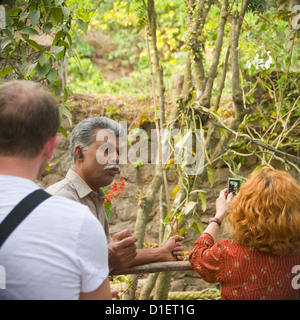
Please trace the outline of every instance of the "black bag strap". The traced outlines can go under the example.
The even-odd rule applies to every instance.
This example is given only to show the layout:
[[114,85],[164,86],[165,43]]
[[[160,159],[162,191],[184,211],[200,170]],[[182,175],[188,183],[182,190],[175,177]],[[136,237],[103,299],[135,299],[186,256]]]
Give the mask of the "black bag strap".
[[16,205],[14,209],[7,215],[0,225],[0,248],[9,236],[20,223],[42,202],[52,196],[40,188],[27,196],[20,202]]

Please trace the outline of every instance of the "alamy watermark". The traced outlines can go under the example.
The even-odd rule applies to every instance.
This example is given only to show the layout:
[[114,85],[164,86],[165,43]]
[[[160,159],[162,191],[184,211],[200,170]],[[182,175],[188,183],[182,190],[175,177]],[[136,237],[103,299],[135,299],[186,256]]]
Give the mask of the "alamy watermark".
[[293,7],[291,11],[294,16],[291,21],[291,23],[292,27],[296,30],[299,30],[300,28],[300,5],[297,5]]
[[1,5],[0,6],[0,29],[5,29],[6,25],[6,16],[5,7]]
[[0,289],[6,289],[6,272],[4,266],[0,265]]
[[292,269],[292,274],[296,274],[292,279],[292,288],[296,290],[299,290],[300,288],[300,265],[295,265]]
[[[161,162],[165,165],[170,164],[180,165],[183,171],[188,175],[199,175],[203,171],[205,159],[204,144],[204,131],[201,129],[186,129],[182,131],[178,129],[174,129],[170,130],[166,129],[159,130],[160,145],[158,139],[158,133],[156,129],[152,129],[149,135],[145,130],[137,128],[127,132],[127,121],[120,121],[119,124],[123,127],[125,134],[118,137],[110,129],[101,129],[97,132],[96,141],[100,141],[104,142],[99,147],[97,151],[96,156],[98,163],[102,165],[109,163],[113,164],[118,157],[118,164],[126,164],[130,163],[134,165],[141,164],[160,164]],[[117,143],[119,145],[118,156],[116,148]],[[161,154],[159,149],[161,144]]]

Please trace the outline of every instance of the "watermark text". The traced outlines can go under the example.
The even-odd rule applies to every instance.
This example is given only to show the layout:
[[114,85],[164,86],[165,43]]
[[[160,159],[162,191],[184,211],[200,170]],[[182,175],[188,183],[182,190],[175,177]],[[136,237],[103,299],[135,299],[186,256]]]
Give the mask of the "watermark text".
[[6,289],[6,272],[4,266],[0,265],[0,289]]
[[292,274],[296,274],[292,279],[292,288],[296,290],[299,290],[300,288],[300,265],[295,265],[292,269]]

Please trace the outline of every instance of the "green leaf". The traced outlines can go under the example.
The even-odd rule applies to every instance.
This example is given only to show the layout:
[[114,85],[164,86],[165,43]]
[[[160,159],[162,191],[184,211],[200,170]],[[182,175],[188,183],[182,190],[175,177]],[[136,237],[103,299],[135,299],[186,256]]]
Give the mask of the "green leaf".
[[256,172],[261,170],[261,169],[265,166],[261,164],[257,166],[252,172]]
[[7,66],[0,70],[0,78],[4,77],[13,71],[15,69],[11,66]]
[[55,36],[52,43],[53,46],[57,45],[57,44],[61,38],[65,35],[65,32],[61,30],[55,35]]
[[40,78],[41,78],[48,74],[51,68],[51,66],[50,62],[47,61],[47,62],[42,65],[41,66],[40,61],[37,65],[37,73]]
[[49,22],[43,25],[43,31],[47,34],[51,34],[51,31],[53,27],[53,24]]
[[11,43],[11,39],[6,38],[2,40],[0,47],[0,52],[1,52],[5,49],[7,45]]
[[23,34],[34,35],[39,35],[38,31],[34,29],[29,27],[24,27],[26,28],[22,28],[19,32]]
[[214,176],[214,172],[213,168],[209,165],[207,167],[208,178],[211,185],[212,187],[213,185],[215,180]]
[[62,11],[63,13],[64,19],[68,19],[70,15],[70,9],[69,9],[66,7],[62,7]]
[[11,18],[7,15],[6,15],[3,28],[4,28],[6,23],[7,28],[9,29],[13,29],[13,24]]
[[190,201],[187,205],[184,210],[185,215],[187,214],[194,209],[194,208],[197,203],[198,202]]
[[13,29],[9,29],[7,28],[2,31],[8,36],[11,41],[15,44],[14,34],[14,30]]
[[52,12],[52,16],[55,21],[58,22],[62,22],[62,15],[63,13],[61,8],[59,7],[55,7],[57,8],[53,8]]
[[69,48],[68,53],[69,58],[72,58],[75,54],[75,50],[74,49],[70,49]]
[[43,66],[48,60],[46,56],[42,55],[41,55],[38,60],[41,67],[42,66]]
[[111,214],[112,216],[111,211],[112,203],[109,201],[107,201],[107,202],[104,206],[107,218],[109,221],[111,218]]
[[235,172],[238,173],[240,169],[242,164],[240,163],[238,163],[237,168],[236,166]]
[[167,214],[164,220],[164,223],[167,224],[170,222],[169,218],[169,214],[168,216]]
[[106,215],[108,220],[110,220],[112,215],[111,212],[111,211],[105,204],[105,209]]
[[65,54],[64,50],[65,48],[65,46],[55,46],[51,47],[51,50],[53,54],[54,54],[57,60],[59,60],[63,58]]
[[65,30],[65,33],[67,37],[69,43],[69,47],[71,47],[73,42],[71,35],[67,32]]
[[24,78],[27,78],[34,72],[37,65],[37,61],[36,63],[24,63],[20,68],[21,73],[23,74]]
[[52,67],[47,75],[47,78],[51,83],[55,81],[57,76],[57,72],[56,69],[53,68]]
[[207,202],[205,192],[200,192],[201,206],[202,211],[205,212],[207,208]]
[[32,26],[34,27],[38,24],[40,17],[40,11],[36,10],[33,10],[30,15],[30,18]]
[[64,102],[66,103],[69,97],[69,92],[67,88],[64,88]]
[[175,187],[171,193],[171,197],[173,200],[180,189],[181,187],[181,185],[177,185],[179,186]]
[[26,39],[26,42],[36,51],[41,51],[42,49],[40,45],[35,41],[30,39]]
[[21,9],[16,7],[16,8],[11,9],[13,10],[8,11],[7,15],[13,18],[19,15],[22,11]]
[[70,46],[69,45],[66,41],[62,40],[60,40],[57,45],[58,46],[63,46],[64,48],[69,49]]
[[62,4],[65,0],[55,0],[55,6],[57,7]]
[[62,115],[63,115],[67,117],[67,119],[72,119],[72,115],[68,108],[64,107],[63,107],[61,111]]
[[197,220],[195,220],[192,225],[192,226],[198,234],[202,234],[204,230],[203,226],[201,222]]
[[184,227],[179,230],[179,235],[182,236],[184,235],[187,229]]
[[21,21],[22,21],[28,18],[29,14],[29,12],[23,11],[20,16],[19,19]]
[[60,132],[65,136],[63,137],[67,138],[68,134],[67,130],[61,126],[59,128],[59,132]]
[[56,55],[63,51],[64,50],[64,46],[53,46],[52,48],[51,46],[51,51]]
[[78,24],[79,29],[85,33],[86,35],[88,28],[88,27],[86,23],[82,20],[79,18],[76,19],[76,20]]

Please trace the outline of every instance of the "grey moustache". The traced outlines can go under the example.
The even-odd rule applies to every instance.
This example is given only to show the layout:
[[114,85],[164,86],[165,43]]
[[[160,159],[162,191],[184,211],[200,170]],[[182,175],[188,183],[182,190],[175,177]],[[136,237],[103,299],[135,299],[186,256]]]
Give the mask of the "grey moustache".
[[120,170],[119,166],[115,165],[111,165],[106,167],[105,166],[104,171],[107,170],[114,170],[118,172],[119,174]]

